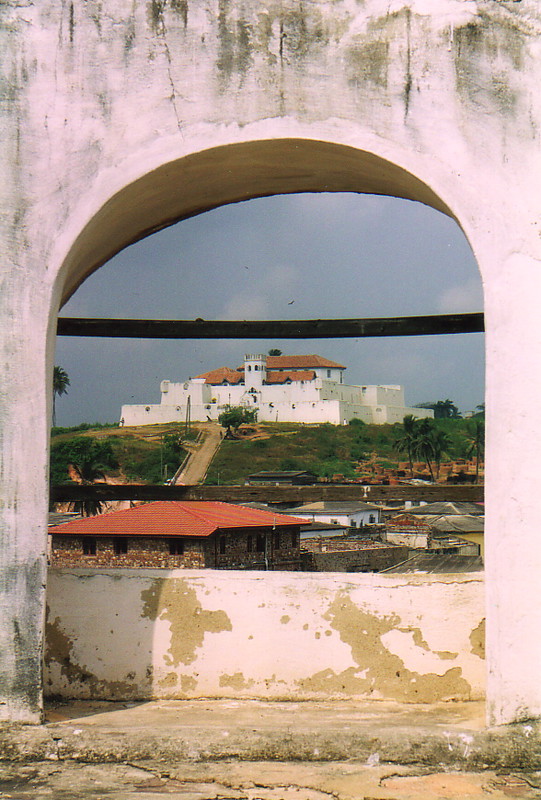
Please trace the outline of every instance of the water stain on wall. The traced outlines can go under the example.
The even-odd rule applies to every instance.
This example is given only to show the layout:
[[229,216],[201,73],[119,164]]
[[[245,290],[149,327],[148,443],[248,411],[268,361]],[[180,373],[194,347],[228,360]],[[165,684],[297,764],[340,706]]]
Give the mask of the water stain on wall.
[[254,684],[254,680],[246,680],[241,672],[238,672],[230,675],[226,674],[220,675],[219,684],[222,687],[230,687],[236,690],[241,690],[250,688]]
[[486,620],[482,619],[478,626],[474,629],[472,631],[469,638],[472,646],[470,651],[481,659],[485,659],[485,636]]
[[[65,678],[68,684],[76,689],[76,696],[97,699],[117,700],[122,699],[136,699],[147,695],[146,687],[135,681],[135,673],[131,672],[126,676],[126,680],[111,681],[100,679],[83,665],[78,664],[73,655],[73,642],[61,627],[59,617],[51,621],[47,618],[46,625],[46,640],[45,661],[49,666],[55,663],[60,666],[60,672]],[[147,682],[150,683],[151,674],[147,673]]]
[[[329,620],[332,628],[338,632],[342,641],[350,646],[352,658],[358,666],[349,668],[337,674],[331,669],[321,671],[308,678],[298,681],[298,685],[305,691],[315,692],[369,695],[408,702],[433,702],[452,699],[468,700],[471,696],[471,686],[462,676],[462,670],[459,666],[447,670],[444,675],[415,672],[407,668],[401,658],[387,649],[381,640],[384,634],[399,627],[401,620],[398,615],[380,616],[365,611],[355,605],[347,595],[343,594],[338,596],[324,616]],[[417,638],[423,650],[427,646],[417,628],[402,628]]]
[[178,667],[180,663],[187,665],[195,661],[197,657],[197,649],[202,647],[206,633],[218,633],[232,630],[231,620],[223,610],[211,611],[203,609],[198,599],[196,591],[183,580],[175,580],[155,579],[150,586],[141,593],[143,603],[142,616],[154,621],[158,619],[168,620],[170,624],[171,641],[165,661],[168,666]]

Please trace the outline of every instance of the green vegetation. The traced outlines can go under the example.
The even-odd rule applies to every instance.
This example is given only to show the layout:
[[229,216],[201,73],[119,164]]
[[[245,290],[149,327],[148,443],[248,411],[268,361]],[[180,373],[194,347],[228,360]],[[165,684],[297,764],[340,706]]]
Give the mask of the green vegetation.
[[[116,426],[107,434],[100,433],[106,426],[91,427],[86,425],[73,429],[54,429],[51,445],[51,458],[50,467],[51,483],[56,484],[70,482],[68,468],[70,463],[77,465],[81,471],[85,464],[111,477],[116,477],[133,482],[160,483],[174,474],[186,456],[186,452],[181,443],[183,438],[195,439],[199,432],[195,429],[186,436],[181,438],[177,425],[159,426],[156,432],[151,429],[155,426],[148,426],[128,432],[127,429]],[[78,435],[72,436],[73,431]]]
[[[210,467],[206,484],[242,484],[250,473],[265,470],[309,470],[321,477],[342,476],[347,479],[355,477],[359,462],[372,463],[384,468],[396,468],[398,463],[409,459],[406,440],[411,427],[406,418],[403,425],[370,425],[354,419],[348,426],[335,426],[330,424],[310,425],[297,425],[289,423],[262,424],[258,426],[266,438],[247,440],[224,440]],[[476,421],[451,418],[432,420],[418,420],[413,418],[415,424],[420,424],[423,435],[421,451],[412,445],[410,461],[429,461],[435,479],[443,459],[460,459],[472,457],[472,431]]]
[[416,408],[431,409],[434,411],[434,419],[456,419],[461,416],[455,403],[449,399],[445,400],[441,400],[434,402],[428,402],[417,404]]
[[107,428],[117,428],[119,423],[100,423],[96,422],[94,423],[82,423],[76,426],[68,427],[60,427],[56,426],[51,429],[51,436],[54,437],[63,434],[72,434],[77,432],[101,430]]
[[59,366],[54,366],[53,375],[53,398],[52,419],[53,427],[56,422],[56,397],[67,393],[68,386],[70,385],[69,377],[63,368]]
[[232,429],[236,431],[243,423],[254,423],[257,418],[257,409],[251,409],[241,406],[227,406],[225,411],[220,414],[218,418],[219,424],[226,428],[228,433],[230,433]]
[[70,464],[75,464],[81,472],[84,465],[94,465],[96,470],[113,472],[117,470],[118,464],[111,442],[107,440],[100,440],[79,436],[51,445],[51,452],[50,467],[51,483],[56,484],[66,483],[70,481],[68,470]]

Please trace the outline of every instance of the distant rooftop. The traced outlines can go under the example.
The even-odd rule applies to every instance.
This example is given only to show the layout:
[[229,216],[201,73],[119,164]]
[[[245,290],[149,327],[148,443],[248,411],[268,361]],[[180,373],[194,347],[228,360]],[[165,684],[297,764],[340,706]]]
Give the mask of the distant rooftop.
[[359,501],[319,501],[306,504],[290,509],[291,513],[354,513],[360,511],[381,511],[381,507],[376,505]]
[[441,501],[426,504],[412,508],[407,509],[407,513],[418,515],[434,515],[438,516],[445,515],[484,515],[484,506],[476,503],[466,502],[441,502]]
[[450,554],[432,554],[420,553],[401,563],[381,571],[386,574],[419,573],[444,574],[445,573],[463,573],[483,571],[484,569],[483,560],[481,556],[469,556]]

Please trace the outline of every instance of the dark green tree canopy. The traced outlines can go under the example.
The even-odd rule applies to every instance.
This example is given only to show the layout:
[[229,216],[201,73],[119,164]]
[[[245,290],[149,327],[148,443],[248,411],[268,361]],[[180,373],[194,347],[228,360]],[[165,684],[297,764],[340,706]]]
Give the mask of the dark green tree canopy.
[[54,366],[53,375],[53,414],[52,423],[54,428],[56,422],[56,397],[67,393],[67,388],[70,384],[69,377],[63,368],[59,366]]
[[221,425],[229,430],[237,430],[242,423],[254,423],[257,419],[257,409],[251,409],[240,406],[228,406],[224,412],[218,416],[218,420]]
[[457,406],[452,400],[448,399],[444,400],[440,400],[433,402],[428,402],[417,404],[415,408],[432,409],[434,412],[434,418],[441,419],[454,418],[452,419],[460,418],[460,414]]

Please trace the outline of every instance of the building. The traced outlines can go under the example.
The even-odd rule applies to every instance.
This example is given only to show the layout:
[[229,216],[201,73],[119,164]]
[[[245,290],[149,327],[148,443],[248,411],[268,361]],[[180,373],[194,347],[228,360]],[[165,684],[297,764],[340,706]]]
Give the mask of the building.
[[412,550],[424,550],[442,554],[456,554],[466,556],[484,555],[483,541],[484,525],[484,517],[480,515],[453,514],[445,515],[416,514],[412,512],[398,514],[386,521],[384,537],[387,542],[406,545]]
[[123,405],[121,411],[121,425],[136,425],[182,421],[188,416],[195,421],[216,420],[227,406],[244,406],[258,411],[258,421],[344,424],[354,419],[377,424],[401,422],[406,414],[413,414],[417,417],[433,417],[433,410],[405,407],[404,388],[398,385],[380,386],[365,386],[349,385],[344,382],[345,366],[317,355],[267,356],[263,354],[246,354],[243,365],[237,368],[221,367],[179,383],[163,380],[161,384],[161,403],[153,405]]
[[300,566],[300,529],[303,521],[287,515],[219,502],[199,502],[161,501],[141,505],[125,510],[76,520],[48,528],[51,539],[50,557],[52,567],[117,568],[155,568],[176,569],[193,568],[275,570],[298,570]]
[[379,572],[406,560],[408,556],[408,546],[390,544],[390,543],[368,540],[346,538],[320,537],[315,537],[311,539],[303,539],[301,551],[302,567],[303,571],[326,572]]
[[291,470],[287,471],[262,471],[248,475],[247,484],[252,485],[312,485],[318,481],[318,476],[310,471],[304,470]]
[[290,513],[297,517],[316,522],[338,524],[353,528],[361,528],[368,525],[379,524],[381,516],[381,508],[373,504],[357,501],[343,501],[339,502],[327,501],[319,501],[288,509]]
[[417,553],[410,558],[383,571],[387,573],[396,574],[412,573],[437,574],[468,573],[484,571],[483,559],[477,555],[444,554],[424,553]]

